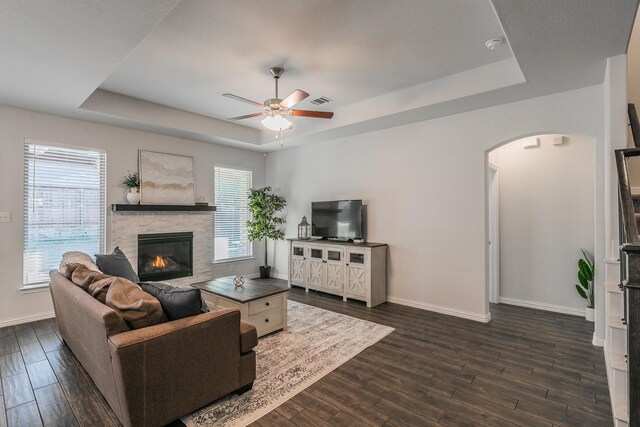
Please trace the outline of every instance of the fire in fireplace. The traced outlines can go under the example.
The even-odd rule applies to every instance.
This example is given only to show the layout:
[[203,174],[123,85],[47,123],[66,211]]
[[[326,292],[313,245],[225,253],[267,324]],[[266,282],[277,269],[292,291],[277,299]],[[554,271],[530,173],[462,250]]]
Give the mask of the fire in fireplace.
[[179,233],[166,233],[144,234],[138,235],[138,275],[141,281],[150,280],[164,280],[192,276],[193,274],[193,232],[181,232]]
[[165,261],[164,263],[164,258],[159,256],[155,256],[157,257],[152,260],[151,264],[153,268],[153,269],[157,269],[164,268],[166,265]]

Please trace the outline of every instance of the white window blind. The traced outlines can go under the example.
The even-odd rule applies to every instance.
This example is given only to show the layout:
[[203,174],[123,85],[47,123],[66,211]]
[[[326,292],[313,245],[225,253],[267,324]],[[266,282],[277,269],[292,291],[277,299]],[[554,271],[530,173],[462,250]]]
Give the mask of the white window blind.
[[251,257],[253,253],[253,246],[247,237],[246,221],[251,218],[248,206],[249,191],[252,186],[252,170],[215,166],[214,183],[214,196],[216,208],[214,230],[215,237],[214,242],[214,261],[226,261],[241,258]]
[[101,152],[28,143],[24,144],[24,231],[23,278],[25,287],[48,282],[50,270],[57,269],[63,253],[72,250],[82,251],[91,255],[102,252],[104,248],[105,222],[105,184],[106,154]]

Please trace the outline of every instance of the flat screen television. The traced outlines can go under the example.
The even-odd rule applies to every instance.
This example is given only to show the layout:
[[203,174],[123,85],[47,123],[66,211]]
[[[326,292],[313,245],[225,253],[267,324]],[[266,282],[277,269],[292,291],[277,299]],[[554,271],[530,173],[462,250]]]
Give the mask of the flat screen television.
[[363,239],[363,211],[362,200],[343,200],[338,201],[312,202],[312,235],[328,239]]

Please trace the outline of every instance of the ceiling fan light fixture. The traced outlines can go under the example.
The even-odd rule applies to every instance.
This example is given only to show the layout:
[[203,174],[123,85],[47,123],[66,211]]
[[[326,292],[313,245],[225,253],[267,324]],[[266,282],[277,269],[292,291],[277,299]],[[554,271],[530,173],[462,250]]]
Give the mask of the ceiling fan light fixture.
[[274,114],[276,115],[271,115],[264,118],[261,122],[264,127],[272,131],[278,131],[290,129],[292,127],[292,123],[288,119],[283,116],[279,114]]
[[296,105],[305,99],[310,96],[307,92],[297,89],[288,96],[283,99],[279,98],[278,87],[278,80],[284,72],[283,67],[272,67],[270,71],[274,78],[275,86],[275,98],[268,99],[263,104],[229,93],[224,93],[223,96],[252,105],[258,108],[262,112],[230,118],[227,120],[236,121],[261,116],[265,116],[261,123],[265,128],[276,133],[276,138],[279,138],[282,146],[283,131],[293,128],[293,123],[287,119],[287,116],[294,116],[314,118],[330,119],[334,116],[332,112],[291,109]]

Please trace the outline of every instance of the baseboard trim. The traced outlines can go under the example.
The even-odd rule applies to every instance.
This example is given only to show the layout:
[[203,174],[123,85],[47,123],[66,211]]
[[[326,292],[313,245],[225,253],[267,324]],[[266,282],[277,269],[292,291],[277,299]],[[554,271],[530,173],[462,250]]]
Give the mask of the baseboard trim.
[[[491,314],[483,315],[475,313],[434,305],[412,300],[388,296],[387,301],[389,302],[425,310],[467,319],[485,323],[489,323],[491,320]],[[288,280],[288,275],[282,274],[272,274],[273,277],[285,280]]]
[[0,328],[4,327],[17,325],[25,323],[47,319],[55,317],[55,311],[50,311],[48,312],[44,312],[31,315],[18,317],[11,319],[4,320],[0,321]]
[[387,301],[389,302],[435,312],[476,321],[484,323],[490,322],[491,318],[491,314],[483,315],[466,311],[444,307],[417,301],[394,297],[388,296]]
[[570,307],[538,302],[533,301],[529,301],[512,298],[500,297],[499,302],[501,303],[542,310],[584,317],[585,314],[584,309],[578,309]]

